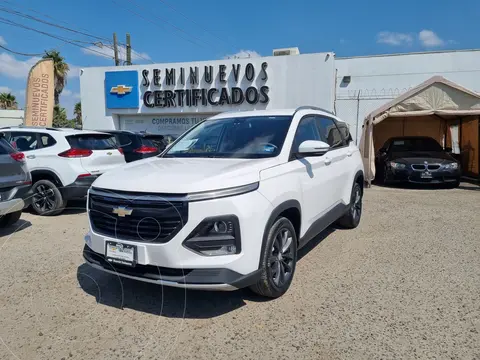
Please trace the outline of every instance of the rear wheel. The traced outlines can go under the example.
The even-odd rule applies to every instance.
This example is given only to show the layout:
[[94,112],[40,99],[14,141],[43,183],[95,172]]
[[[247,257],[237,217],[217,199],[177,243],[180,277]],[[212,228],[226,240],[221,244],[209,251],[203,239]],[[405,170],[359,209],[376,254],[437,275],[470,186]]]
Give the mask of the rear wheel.
[[11,213],[1,216],[0,217],[0,228],[7,227],[11,226],[12,225],[18,221],[20,219],[22,211],[18,211],[16,212]]
[[51,216],[60,214],[64,209],[66,205],[66,201],[63,198],[61,193],[54,183],[48,180],[39,180],[33,185],[32,189],[33,193],[32,202],[32,207],[35,212],[39,215],[46,216]]
[[359,225],[361,217],[362,211],[362,206],[363,190],[359,184],[355,183],[352,190],[351,198],[349,208],[346,214],[337,221],[339,225],[345,228],[351,229],[355,228]]
[[297,239],[294,227],[290,221],[284,217],[280,217],[274,223],[269,232],[266,245],[262,255],[260,264],[261,274],[260,280],[255,284],[251,286],[251,290],[262,296],[273,298],[279,297],[287,291],[292,281],[295,270],[297,258]]

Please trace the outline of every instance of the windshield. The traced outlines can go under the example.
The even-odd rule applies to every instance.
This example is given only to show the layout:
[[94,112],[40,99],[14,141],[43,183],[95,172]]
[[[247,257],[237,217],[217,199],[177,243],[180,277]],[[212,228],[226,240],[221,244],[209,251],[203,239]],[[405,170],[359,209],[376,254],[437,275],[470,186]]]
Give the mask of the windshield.
[[280,153],[292,119],[292,116],[255,116],[253,117],[239,117],[216,120],[207,120],[194,128],[184,135],[164,156],[167,157],[208,157],[231,158],[258,158],[275,157]]
[[432,138],[407,138],[403,139],[396,139],[392,141],[391,148],[391,152],[419,151],[441,151],[443,150],[439,143]]

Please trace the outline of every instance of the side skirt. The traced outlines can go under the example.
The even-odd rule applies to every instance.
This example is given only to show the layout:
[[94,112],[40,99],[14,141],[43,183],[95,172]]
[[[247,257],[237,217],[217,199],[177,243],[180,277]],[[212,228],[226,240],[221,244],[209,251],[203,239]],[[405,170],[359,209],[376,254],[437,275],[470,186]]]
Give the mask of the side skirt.
[[299,249],[306,245],[308,242],[314,238],[320,233],[340,218],[349,210],[349,206],[342,203],[339,203],[330,210],[320,218],[315,221],[310,227],[305,234],[299,241]]

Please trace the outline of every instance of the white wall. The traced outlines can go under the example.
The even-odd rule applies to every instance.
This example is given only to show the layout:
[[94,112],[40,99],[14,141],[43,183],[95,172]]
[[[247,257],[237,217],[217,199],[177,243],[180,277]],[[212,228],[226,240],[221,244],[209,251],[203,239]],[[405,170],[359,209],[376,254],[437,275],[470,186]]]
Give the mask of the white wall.
[[23,123],[24,115],[24,110],[0,110],[0,127],[13,126],[17,126]]
[[[442,76],[469,89],[480,93],[480,51],[470,51],[440,52],[368,57],[337,58],[335,62],[337,70],[336,110],[338,115],[350,124],[352,135],[355,139],[355,127],[358,117],[359,129],[358,140],[360,140],[361,128],[366,115],[403,93],[436,75]],[[342,83],[343,76],[352,76],[349,84]]]
[[[161,64],[118,67],[88,68],[82,69],[80,77],[82,110],[84,129],[109,129],[121,127],[121,123],[130,116],[129,121],[135,121],[139,113],[151,119],[166,115],[205,114],[212,114],[225,111],[239,110],[294,108],[303,105],[312,105],[332,110],[335,93],[335,61],[332,53],[321,53],[292,56],[284,56],[182,63]],[[178,81],[176,86],[165,85],[165,69],[175,68],[177,78],[182,67],[186,69],[188,77],[189,67],[198,66],[201,81],[198,88],[217,88],[237,86],[244,90],[250,86],[259,87],[264,85],[269,87],[268,95],[270,100],[267,104],[250,105],[245,102],[241,105],[205,106],[201,105],[166,108],[149,108],[142,105],[143,93],[148,90],[163,90],[192,89],[187,80],[187,85],[181,85]],[[140,106],[138,109],[106,109],[104,83],[106,71],[121,71],[123,70],[138,70]],[[211,85],[204,81],[204,66],[214,66],[214,80]],[[250,83],[245,77],[245,68],[248,63],[252,63],[255,68],[255,79]],[[161,87],[156,87],[151,80],[153,69],[160,69],[162,78]],[[218,73],[220,65],[227,65],[227,84],[220,83]],[[148,88],[142,86],[142,73],[143,69],[148,69],[151,83]],[[240,78],[237,84],[234,78],[232,68],[234,64],[241,64]],[[268,77],[266,81],[262,80],[261,66],[263,62],[267,62],[268,66],[267,70]]]

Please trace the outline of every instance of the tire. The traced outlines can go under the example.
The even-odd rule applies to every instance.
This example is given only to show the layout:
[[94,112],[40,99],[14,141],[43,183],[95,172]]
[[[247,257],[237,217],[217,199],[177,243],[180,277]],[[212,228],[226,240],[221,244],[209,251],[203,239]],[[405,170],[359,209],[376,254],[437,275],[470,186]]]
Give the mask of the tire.
[[22,211],[16,211],[18,212],[14,212],[6,214],[2,216],[0,216],[0,228],[8,227],[14,224],[20,219]]
[[351,198],[348,210],[338,221],[338,223],[342,228],[352,229],[356,228],[359,224],[361,219],[362,211],[362,206],[363,190],[359,183],[355,183],[352,189]]
[[[262,296],[272,298],[277,298],[283,295],[289,288],[293,278],[296,266],[297,258],[297,237],[292,223],[286,217],[279,217],[273,224],[268,233],[266,245],[261,256],[260,266],[261,272],[261,276],[258,282],[249,288],[254,292]],[[282,246],[284,251],[278,252]]]
[[45,180],[40,180],[35,183],[32,188],[33,195],[32,198],[32,206],[33,211],[39,215],[44,216],[52,216],[60,214],[64,209],[66,205],[66,202],[63,198],[61,193],[57,187],[53,182],[43,179]]

